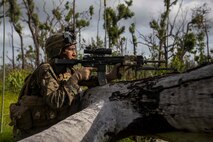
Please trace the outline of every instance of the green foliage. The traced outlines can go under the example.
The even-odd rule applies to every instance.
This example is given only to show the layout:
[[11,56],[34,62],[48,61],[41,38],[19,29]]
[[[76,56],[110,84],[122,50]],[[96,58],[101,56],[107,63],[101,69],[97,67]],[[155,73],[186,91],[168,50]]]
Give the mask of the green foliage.
[[40,23],[39,28],[42,30],[48,30],[49,32],[50,28],[50,25],[46,22],[44,23]]
[[185,65],[183,60],[181,60],[177,55],[175,56],[174,57],[171,62],[171,66],[175,68],[176,69],[178,70],[176,71],[182,72],[186,70],[186,65]]
[[117,8],[118,12],[118,21],[123,18],[125,19],[129,19],[127,18],[134,16],[134,12],[131,12],[129,8],[127,7],[125,7],[127,6],[123,4],[119,4]]
[[10,0],[8,1],[9,5],[9,15],[11,22],[17,23],[19,20],[21,15],[22,15],[19,5],[18,5],[16,0]]
[[206,28],[207,28],[207,29],[211,27],[207,24],[210,24],[208,18],[207,20],[207,15],[209,14],[211,9],[207,7],[209,6],[207,5],[209,4],[205,3],[201,6],[197,7],[193,9],[192,10],[192,18],[191,22],[193,25],[195,27],[200,30],[202,30]]
[[7,86],[6,88],[10,89],[10,91],[15,93],[19,93],[24,83],[25,79],[29,74],[29,71],[25,70],[14,70],[10,72],[6,78],[6,86]]
[[87,11],[80,12],[82,13],[77,12],[75,15],[76,27],[78,29],[79,35],[79,40],[81,37],[80,38],[81,33],[81,29],[89,26],[90,24],[90,20],[91,20],[94,13],[94,7],[92,6],[91,5]]
[[70,9],[70,3],[67,1],[64,6],[65,6],[65,9],[68,10]]
[[73,9],[70,9],[65,18],[65,21],[68,22],[70,21],[73,15]]
[[184,40],[184,46],[183,46],[185,49],[185,51],[190,52],[193,50],[196,44],[196,37],[194,33],[187,33],[186,35],[185,33]]
[[62,16],[60,15],[62,15],[59,9],[60,8],[56,8],[52,10],[52,13],[58,21],[61,20]]
[[[8,88],[5,89],[9,91],[7,91],[5,92],[4,101],[3,120],[4,118],[3,123],[3,133],[0,134],[0,141],[3,142],[12,142],[14,141],[12,133],[12,128],[9,124],[11,121],[9,115],[9,107],[11,103],[13,103],[17,102],[18,95],[15,93],[10,92],[10,89]],[[2,95],[0,95],[0,99],[2,99]],[[0,84],[0,86],[2,89],[2,84]],[[0,88],[0,90],[1,92],[2,90]],[[1,103],[0,105],[1,107]]]
[[[180,72],[188,68],[188,63],[190,63],[190,59],[194,59],[195,63],[200,64],[208,61],[208,58],[204,51],[208,46],[208,32],[210,27],[209,24],[210,20],[206,18],[208,13],[209,15],[210,10],[207,6],[207,3],[202,6],[192,9],[192,13],[191,18],[187,23],[183,19],[182,26],[179,27],[179,29],[175,30],[172,28],[180,24],[176,24],[175,20],[173,21],[173,25],[167,25],[168,23],[172,23],[168,18],[173,5],[177,4],[177,0],[164,0],[165,11],[161,14],[158,20],[154,19],[150,22],[150,26],[153,30],[152,36],[146,36],[142,37],[146,43],[144,45],[148,46],[150,50],[152,56],[156,57],[157,55],[159,60],[164,60],[171,62],[172,66],[177,67]],[[209,51],[207,48],[207,54]]]
[[155,138],[143,136],[130,136],[130,137],[119,140],[118,142],[155,142],[158,140]]
[[33,10],[35,7],[34,1],[32,0],[24,0],[27,2],[27,6],[28,5],[30,10]]
[[129,28],[130,33],[135,33],[135,23],[132,23],[130,27]]
[[150,23],[150,27],[155,30],[159,30],[160,27],[159,26],[157,21],[153,19]]
[[[30,44],[27,49],[26,47],[26,51],[24,55],[24,59],[27,64],[26,63],[26,67],[31,69],[32,68],[34,67],[34,62],[36,59],[36,52]],[[18,62],[19,61],[22,61],[22,55],[23,54],[19,53],[16,58]]]
[[171,34],[172,35],[172,30],[170,31],[168,30],[169,25],[168,22],[170,12],[172,8],[177,2],[177,0],[172,0],[174,1],[168,0],[164,0],[164,5],[165,11],[162,13],[161,14],[158,20],[154,19],[149,23],[150,27],[153,31],[152,36],[145,37],[145,41],[149,47],[149,48],[153,55],[158,56],[158,60],[165,60],[166,64],[168,64],[169,60],[169,55],[170,49],[168,49],[170,46],[167,41],[169,41],[169,36]]
[[91,43],[92,41],[91,46],[91,47],[96,48],[103,48],[104,47],[104,43],[103,40],[102,41],[100,37],[97,37],[95,41],[94,38],[91,38]]
[[32,20],[36,27],[39,26],[40,22],[39,21],[39,17],[37,13],[33,13],[32,16]]
[[77,20],[76,23],[76,27],[81,28],[89,26],[89,21],[88,21],[84,19],[79,19],[81,20]]
[[205,44],[204,39],[205,41],[205,33],[203,32],[201,32],[197,34],[197,49],[196,50],[198,54],[195,54],[195,61],[199,64],[201,64],[207,61],[207,57],[204,52]]
[[105,21],[104,25],[104,29],[108,31],[107,32],[109,39],[109,47],[114,47],[112,46],[116,45],[118,49],[120,45],[121,47],[119,40],[121,40],[121,34],[125,32],[125,26],[119,26],[119,22],[123,19],[125,20],[130,18],[134,16],[134,11],[133,13],[130,9],[131,4],[132,6],[132,0],[128,1],[126,1],[125,4],[118,4],[115,11],[113,8],[109,7],[108,7],[105,9],[103,17],[104,17]]
[[134,141],[130,138],[125,138],[118,141],[119,142],[136,142]]
[[92,6],[89,7],[89,13],[91,17],[94,13],[94,7]]
[[22,27],[20,23],[15,23],[14,27],[17,32],[17,33],[21,34],[22,32],[23,27]]

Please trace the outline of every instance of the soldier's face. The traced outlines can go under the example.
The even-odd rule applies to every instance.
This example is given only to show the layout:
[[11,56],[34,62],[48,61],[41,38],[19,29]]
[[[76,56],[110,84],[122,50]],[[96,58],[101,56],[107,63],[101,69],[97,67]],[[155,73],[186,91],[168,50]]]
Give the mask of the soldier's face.
[[69,59],[75,59],[77,55],[76,52],[76,45],[71,45],[67,47],[64,52],[65,56]]

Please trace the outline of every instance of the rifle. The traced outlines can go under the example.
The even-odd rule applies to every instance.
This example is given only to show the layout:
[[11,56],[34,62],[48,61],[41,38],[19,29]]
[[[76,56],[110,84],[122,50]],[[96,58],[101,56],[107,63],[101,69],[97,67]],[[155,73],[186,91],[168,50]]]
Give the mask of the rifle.
[[108,56],[112,54],[112,49],[100,48],[93,49],[89,47],[87,47],[84,51],[84,55],[82,60],[76,59],[55,59],[55,64],[62,65],[69,65],[73,66],[77,64],[80,64],[85,67],[93,67],[97,68],[97,71],[98,81],[100,85],[104,85],[107,83],[106,76],[106,65],[110,65],[121,64],[121,66],[127,66],[136,68],[138,70],[175,70],[171,68],[160,68],[156,67],[144,66],[144,64],[153,63],[165,63],[165,61],[152,61],[144,60],[144,57],[142,56]]

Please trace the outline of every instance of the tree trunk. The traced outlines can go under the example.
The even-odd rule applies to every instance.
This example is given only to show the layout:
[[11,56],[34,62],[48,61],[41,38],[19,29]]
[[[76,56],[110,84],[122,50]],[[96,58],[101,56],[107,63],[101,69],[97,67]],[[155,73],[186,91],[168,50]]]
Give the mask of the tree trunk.
[[26,58],[25,60],[24,47],[23,37],[21,33],[18,33],[19,37],[20,37],[21,47],[21,55],[22,65],[22,69],[25,69],[25,64],[26,66],[25,62]]
[[13,71],[15,68],[15,53],[14,40],[14,33],[13,26],[11,23],[11,31],[12,29],[11,34],[11,39],[12,53],[12,61]]
[[[204,135],[203,141],[210,141],[213,137],[213,68],[213,64],[212,64],[180,74],[173,74],[165,76],[151,78],[129,82],[121,82],[97,87],[87,90],[82,96],[82,110],[46,130],[42,132],[22,140],[22,142],[28,141],[33,142],[39,141],[42,142],[80,142],[91,142],[95,141],[97,142],[114,141],[132,135],[155,135],[159,133],[165,133],[178,132],[178,136],[184,136],[180,133],[187,134],[190,132]],[[192,134],[190,137],[195,138]]]

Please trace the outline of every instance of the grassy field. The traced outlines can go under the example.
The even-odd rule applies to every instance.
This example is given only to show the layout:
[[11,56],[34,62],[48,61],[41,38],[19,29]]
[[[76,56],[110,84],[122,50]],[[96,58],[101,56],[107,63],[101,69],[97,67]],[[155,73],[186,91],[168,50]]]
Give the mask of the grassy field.
[[[1,134],[0,135],[0,142],[11,142],[15,141],[13,139],[12,132],[12,128],[13,127],[9,126],[10,121],[9,114],[9,108],[10,104],[16,102],[17,100],[18,94],[12,93],[8,91],[5,92],[4,100],[4,104],[3,119],[4,117],[3,122],[3,130]],[[0,96],[0,100],[2,100],[2,95]],[[0,104],[1,108],[2,106],[2,101]],[[2,90],[1,93],[2,94]]]

